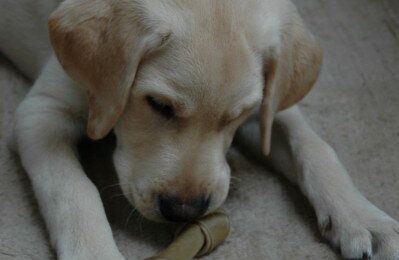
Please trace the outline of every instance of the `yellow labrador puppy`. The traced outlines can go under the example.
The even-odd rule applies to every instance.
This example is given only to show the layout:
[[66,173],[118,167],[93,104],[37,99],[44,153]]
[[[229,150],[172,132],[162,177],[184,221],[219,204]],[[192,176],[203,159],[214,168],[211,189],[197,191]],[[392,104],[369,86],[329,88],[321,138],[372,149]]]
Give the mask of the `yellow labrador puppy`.
[[23,164],[30,178],[53,244],[60,259],[123,259],[114,241],[97,189],[84,173],[76,155],[75,145],[80,136],[86,134],[93,139],[101,139],[114,128],[117,140],[114,162],[121,184],[125,195],[144,216],[155,221],[185,221],[197,218],[218,208],[226,198],[229,187],[230,171],[224,157],[236,132],[238,141],[245,150],[262,151],[263,157],[300,187],[315,208],[321,233],[335,246],[340,247],[344,258],[359,258],[371,256],[380,259],[399,259],[399,224],[364,198],[354,186],[334,151],[313,132],[294,105],[305,96],[316,80],[322,59],[321,51],[315,39],[302,23],[294,6],[287,0],[150,0],[76,0],[56,1],[2,0],[0,14],[0,48],[26,75],[35,80],[33,87],[18,109],[15,129],[18,148]]

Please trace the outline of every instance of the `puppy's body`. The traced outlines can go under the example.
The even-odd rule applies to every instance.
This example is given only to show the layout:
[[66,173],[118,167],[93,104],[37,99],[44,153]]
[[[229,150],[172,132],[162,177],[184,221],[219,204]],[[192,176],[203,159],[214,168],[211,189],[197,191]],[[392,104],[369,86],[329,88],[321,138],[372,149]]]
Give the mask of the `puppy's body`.
[[353,185],[333,150],[310,129],[296,107],[281,112],[272,120],[275,113],[296,103],[308,92],[316,78],[321,59],[320,49],[312,36],[303,25],[294,8],[288,1],[267,0],[261,1],[146,1],[66,0],[50,17],[50,38],[56,52],[51,51],[47,29],[47,17],[61,1],[18,1],[2,0],[4,7],[0,12],[0,50],[36,83],[17,111],[16,136],[22,162],[30,178],[54,245],[60,258],[71,259],[122,259],[116,246],[96,188],[85,175],[76,158],[74,145],[77,139],[86,132],[94,139],[100,138],[114,128],[118,141],[114,161],[124,193],[143,215],[154,220],[180,220],[199,216],[220,206],[227,195],[230,171],[224,156],[238,127],[260,106],[261,127],[259,132],[257,117],[253,117],[238,130],[237,142],[245,150],[261,154],[261,150],[270,156],[260,155],[299,186],[315,208],[322,234],[335,246],[339,246],[344,257],[357,259],[369,254],[381,259],[396,259],[399,254],[399,224],[367,201]]

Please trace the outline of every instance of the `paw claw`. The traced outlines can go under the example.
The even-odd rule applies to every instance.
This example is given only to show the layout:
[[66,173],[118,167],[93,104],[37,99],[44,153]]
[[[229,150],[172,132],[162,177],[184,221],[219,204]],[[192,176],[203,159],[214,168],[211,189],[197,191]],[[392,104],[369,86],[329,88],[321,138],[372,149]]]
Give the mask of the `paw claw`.
[[362,260],[370,260],[371,258],[371,254],[368,252],[364,252],[362,258]]
[[346,258],[353,259],[361,259],[364,255],[365,252],[368,256],[372,254],[372,244],[371,242],[372,236],[368,230],[360,226],[355,227],[353,226],[347,226],[349,227],[344,227],[339,230],[340,243],[341,251],[342,255]]

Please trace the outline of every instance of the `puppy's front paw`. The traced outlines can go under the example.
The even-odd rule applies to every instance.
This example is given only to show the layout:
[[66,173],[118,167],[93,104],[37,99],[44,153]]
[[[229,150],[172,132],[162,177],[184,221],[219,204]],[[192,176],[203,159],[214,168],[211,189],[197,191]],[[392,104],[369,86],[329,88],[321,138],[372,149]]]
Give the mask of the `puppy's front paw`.
[[123,260],[125,259],[119,251],[117,250],[110,249],[106,248],[94,250],[94,249],[85,248],[81,248],[77,250],[69,250],[65,252],[58,252],[58,259],[63,260],[97,260]]
[[319,225],[322,234],[334,247],[339,248],[343,257],[350,259],[368,259],[391,260],[399,260],[399,223],[391,218],[387,215],[368,202],[364,202],[359,205],[348,207],[342,207],[338,209],[321,212],[317,212]]
[[62,254],[58,256],[58,259],[63,260],[88,260],[124,260],[125,258],[120,254],[102,254],[100,253],[96,254],[76,253],[65,253],[67,254]]

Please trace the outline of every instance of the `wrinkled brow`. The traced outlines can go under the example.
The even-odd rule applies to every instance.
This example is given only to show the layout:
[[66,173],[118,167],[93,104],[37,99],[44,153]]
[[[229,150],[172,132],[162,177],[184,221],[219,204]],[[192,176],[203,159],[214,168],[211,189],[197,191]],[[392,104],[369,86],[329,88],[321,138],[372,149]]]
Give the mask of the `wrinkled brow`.
[[229,111],[222,116],[222,119],[220,123],[221,127],[222,127],[231,122],[251,112],[259,105],[261,101],[261,97],[258,93],[254,93],[244,98],[235,104],[234,105]]

